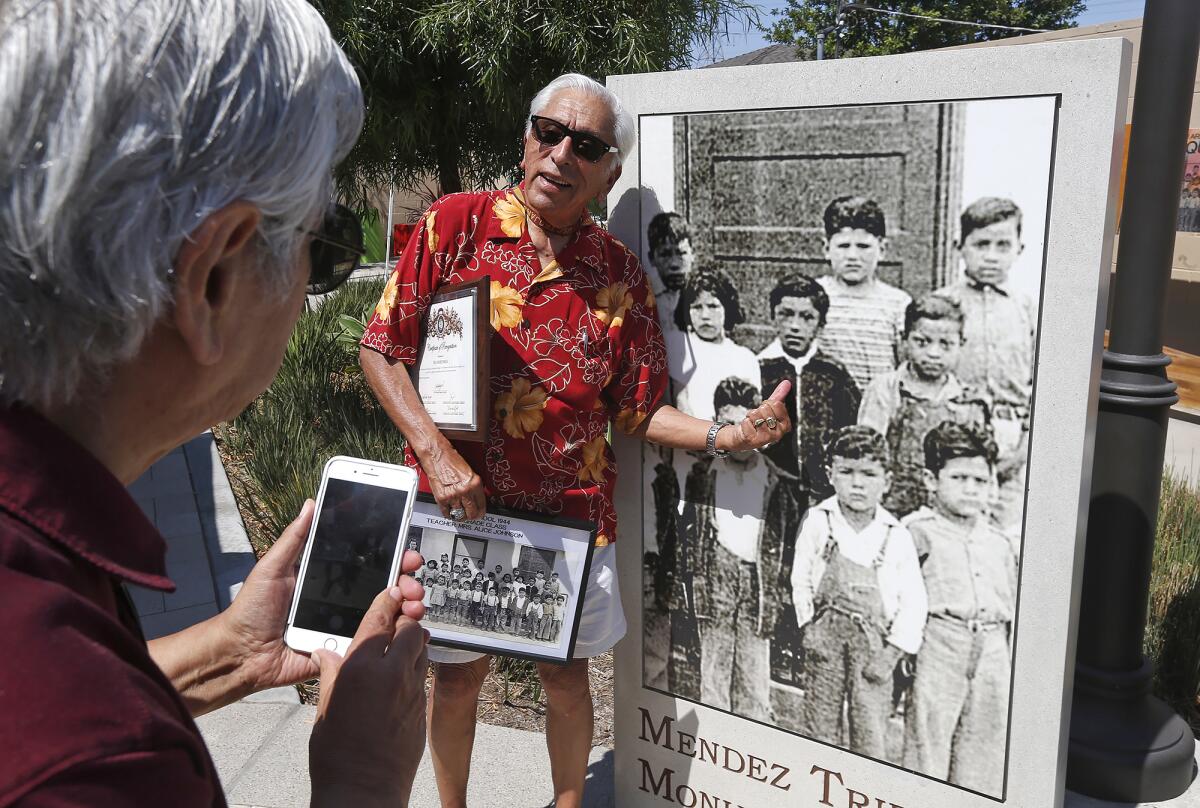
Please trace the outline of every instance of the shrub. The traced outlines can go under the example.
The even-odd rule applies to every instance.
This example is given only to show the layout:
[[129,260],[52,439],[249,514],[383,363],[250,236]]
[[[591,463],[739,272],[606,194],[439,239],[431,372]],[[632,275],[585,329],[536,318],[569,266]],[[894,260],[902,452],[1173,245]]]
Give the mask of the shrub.
[[230,424],[217,430],[224,452],[242,466],[240,473],[242,509],[257,515],[258,544],[269,544],[295,517],[306,498],[316,496],[324,463],[332,456],[342,454],[387,462],[402,462],[403,438],[373,397],[358,366],[356,345],[339,337],[344,329],[342,317],[365,318],[382,293],[384,279],[349,283],[300,318],[288,344],[280,371],[271,386]]
[[1168,469],[1163,476],[1154,556],[1148,619],[1145,638],[1145,654],[1156,663],[1154,685],[1155,693],[1189,721],[1194,730],[1200,729],[1200,641],[1200,491],[1194,482]]

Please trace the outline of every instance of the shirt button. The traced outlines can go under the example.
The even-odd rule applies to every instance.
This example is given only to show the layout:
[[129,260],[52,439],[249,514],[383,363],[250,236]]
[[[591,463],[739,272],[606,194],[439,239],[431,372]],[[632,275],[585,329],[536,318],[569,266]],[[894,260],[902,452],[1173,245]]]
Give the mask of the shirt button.
[[526,318],[521,321],[521,328],[524,330],[529,330],[531,327],[530,319]]

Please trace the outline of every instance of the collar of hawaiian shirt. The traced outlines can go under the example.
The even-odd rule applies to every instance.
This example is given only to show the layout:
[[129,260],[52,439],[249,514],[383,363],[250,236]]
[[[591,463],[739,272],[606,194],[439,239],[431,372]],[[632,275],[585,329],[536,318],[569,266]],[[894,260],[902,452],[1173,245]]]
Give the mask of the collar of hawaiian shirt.
[[[498,193],[492,206],[491,213],[484,225],[483,233],[485,238],[492,241],[504,241],[517,244],[518,249],[525,244],[531,243],[524,199],[523,182],[517,186]],[[593,224],[584,224],[551,264],[543,268],[531,284],[550,282],[561,277],[574,267],[579,253],[585,249],[588,242],[585,236]]]

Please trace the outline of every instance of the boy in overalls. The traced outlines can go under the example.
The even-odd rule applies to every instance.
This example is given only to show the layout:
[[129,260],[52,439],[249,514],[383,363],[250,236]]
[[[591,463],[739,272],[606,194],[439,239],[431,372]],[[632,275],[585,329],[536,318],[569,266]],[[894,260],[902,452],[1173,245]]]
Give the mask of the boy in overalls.
[[872,428],[855,425],[840,430],[830,448],[830,476],[836,495],[810,508],[797,539],[791,581],[797,624],[804,629],[804,698],[801,711],[801,732],[815,739],[841,746],[843,705],[848,704],[847,747],[852,751],[878,759],[886,759],[885,738],[891,707],[894,668],[905,653],[915,654],[920,648],[927,611],[927,596],[911,534],[879,504],[890,482],[889,455],[885,438]]
[[483,590],[484,586],[482,581],[475,581],[472,589],[468,614],[468,618],[471,625],[475,627],[480,627],[482,620],[482,604],[484,596]]
[[467,592],[464,582],[461,577],[455,581],[454,596],[451,607],[448,614],[448,621],[456,624],[461,625],[464,612],[465,600],[467,597]]
[[559,641],[559,637],[566,611],[566,596],[559,593],[555,607],[555,613],[552,625],[551,640],[556,643]]
[[495,585],[486,592],[483,600],[482,621],[482,627],[486,630],[495,631],[497,626],[497,614],[499,599]]
[[528,604],[525,611],[525,617],[524,636],[528,639],[536,639],[543,615],[543,609],[541,601],[535,593],[530,595]]
[[929,617],[917,666],[910,709],[906,717],[905,767],[996,797],[1002,792],[1011,670],[1010,632],[1015,613],[1019,548],[988,519],[989,496],[999,453],[990,435],[972,427],[946,422],[931,430],[925,440],[926,467],[935,491],[931,507],[916,512],[905,523],[914,537],[929,596]]
[[497,608],[497,613],[498,625],[497,630],[507,632],[510,624],[510,609],[514,596],[511,589],[511,584],[507,583],[501,583],[501,592]]
[[466,625],[469,619],[470,612],[472,607],[473,587],[469,576],[464,574],[461,587],[458,615],[458,621],[460,625]]
[[522,585],[518,585],[517,590],[517,594],[512,603],[512,633],[516,635],[523,633],[525,622],[525,613],[528,606],[528,599],[526,587]]
[[544,594],[541,599],[542,615],[537,628],[532,638],[544,641],[548,641],[550,628],[553,618],[554,611],[553,596],[549,594]]

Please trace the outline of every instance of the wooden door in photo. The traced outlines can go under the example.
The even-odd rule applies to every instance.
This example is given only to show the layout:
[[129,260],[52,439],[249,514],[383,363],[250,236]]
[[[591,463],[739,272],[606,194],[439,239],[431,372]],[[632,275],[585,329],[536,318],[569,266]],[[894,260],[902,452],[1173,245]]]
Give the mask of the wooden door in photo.
[[825,273],[823,211],[835,197],[855,194],[875,199],[884,209],[889,247],[877,273],[884,281],[905,288],[915,299],[948,281],[952,265],[953,219],[960,207],[962,105],[937,104],[779,110],[676,116],[675,121],[675,207],[690,220],[698,266],[712,264],[728,272],[737,287],[748,319],[737,338],[757,351],[770,339],[768,293],[778,277],[796,269],[814,277]]
[[460,537],[456,539],[454,558],[454,564],[460,564],[467,569],[472,577],[477,573],[482,572],[486,550],[486,541],[482,540]]

